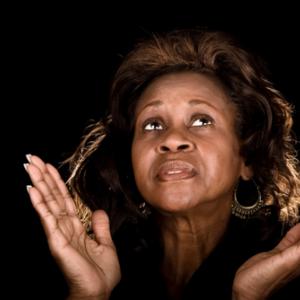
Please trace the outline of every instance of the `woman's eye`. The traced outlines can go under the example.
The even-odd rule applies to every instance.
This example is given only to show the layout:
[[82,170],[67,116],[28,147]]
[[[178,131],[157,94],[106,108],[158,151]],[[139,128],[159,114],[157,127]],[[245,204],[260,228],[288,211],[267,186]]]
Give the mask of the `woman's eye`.
[[200,127],[207,126],[212,124],[212,122],[211,118],[207,117],[198,117],[194,119],[193,119],[192,123],[192,127]]
[[153,120],[155,121],[150,121],[146,122],[143,126],[143,130],[146,131],[152,131],[159,130],[163,130],[163,125],[158,121],[157,121]]

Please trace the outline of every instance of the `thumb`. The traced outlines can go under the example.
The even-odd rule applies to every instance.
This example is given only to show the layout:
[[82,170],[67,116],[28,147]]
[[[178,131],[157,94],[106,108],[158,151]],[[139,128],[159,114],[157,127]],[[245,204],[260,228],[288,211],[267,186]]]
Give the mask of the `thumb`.
[[288,248],[293,245],[298,243],[299,245],[300,239],[300,223],[299,223],[293,227],[288,231],[284,237],[280,242],[275,248],[276,249],[280,251],[282,251]]
[[103,244],[113,246],[113,243],[110,231],[110,227],[109,220],[107,213],[103,210],[96,210],[92,215],[92,228],[95,235],[96,240],[99,244]]

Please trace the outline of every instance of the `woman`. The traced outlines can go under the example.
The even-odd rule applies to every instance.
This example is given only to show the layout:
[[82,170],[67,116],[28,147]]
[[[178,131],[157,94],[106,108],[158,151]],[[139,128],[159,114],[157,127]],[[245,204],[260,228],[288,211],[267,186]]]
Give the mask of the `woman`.
[[137,44],[118,69],[111,89],[109,114],[107,118],[90,129],[77,150],[69,160],[72,172],[68,182],[72,196],[54,167],[45,163],[37,156],[27,155],[29,163],[24,165],[33,183],[28,190],[33,205],[39,214],[46,232],[50,249],[65,275],[70,287],[69,299],[122,299],[127,296],[131,299],[195,299],[209,297],[213,299],[266,299],[300,275],[300,226],[297,222],[300,197],[300,177],[291,132],[291,107],[266,78],[263,69],[254,58],[223,33],[193,30],[181,30],[153,37]]

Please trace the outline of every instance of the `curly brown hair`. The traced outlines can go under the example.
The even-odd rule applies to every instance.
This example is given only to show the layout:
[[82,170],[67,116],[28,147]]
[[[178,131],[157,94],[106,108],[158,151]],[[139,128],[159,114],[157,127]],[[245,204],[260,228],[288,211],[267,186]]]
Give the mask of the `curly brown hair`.
[[145,40],[138,42],[135,47],[124,59],[116,73],[112,85],[110,97],[109,117],[95,124],[85,136],[75,153],[69,160],[72,172],[69,182],[72,191],[74,192],[81,215],[85,214],[85,220],[89,219],[88,207],[91,211],[101,208],[107,210],[112,220],[112,230],[117,229],[128,217],[138,215],[138,205],[142,200],[136,188],[132,174],[130,155],[134,123],[134,113],[139,97],[145,88],[153,79],[165,74],[187,71],[214,76],[223,84],[236,108],[236,132],[241,144],[240,150],[248,165],[252,166],[256,182],[260,187],[265,204],[275,206],[281,221],[292,225],[298,221],[298,211],[300,200],[300,184],[299,165],[296,156],[295,141],[292,137],[292,107],[267,78],[265,68],[251,53],[240,47],[231,36],[223,32],[196,30],[178,30],[162,34],[156,34]]

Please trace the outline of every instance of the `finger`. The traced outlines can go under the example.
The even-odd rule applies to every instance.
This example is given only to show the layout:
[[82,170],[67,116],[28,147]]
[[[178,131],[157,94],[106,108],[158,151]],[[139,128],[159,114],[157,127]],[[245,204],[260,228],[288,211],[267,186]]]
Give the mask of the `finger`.
[[114,246],[111,235],[110,228],[109,220],[108,216],[105,211],[101,210],[96,210],[92,215],[92,228],[95,235],[96,241],[100,244],[106,244],[104,245]]
[[44,229],[51,251],[54,255],[56,246],[54,245],[59,245],[63,246],[66,245],[66,239],[63,231],[59,227],[59,221],[56,217],[51,211],[44,201],[42,196],[38,189],[30,186],[26,188],[30,197],[31,202],[33,206],[37,212],[41,220],[41,223]]
[[48,207],[51,212],[57,216],[59,215],[63,215],[65,214],[65,210],[60,207],[58,203],[56,198],[53,195],[51,190],[45,180],[44,177],[39,168],[32,164],[26,164],[25,168],[29,175],[32,182],[35,187],[40,193],[45,203]]
[[[44,161],[37,156],[35,155],[26,155],[26,157],[30,163],[31,164],[35,165],[41,172],[46,183],[49,187],[50,190],[56,200],[58,204],[61,208],[62,210],[66,210],[66,204],[64,199],[65,195],[65,192],[62,193],[61,190],[57,184],[56,181],[48,170],[47,165]],[[57,171],[58,177],[60,177],[60,176]]]
[[57,221],[55,217],[49,208],[46,204],[43,199],[43,197],[39,191],[39,190],[34,187],[28,186],[27,189],[31,202],[34,208],[37,212],[42,222],[45,231],[47,236],[49,237],[52,231],[53,233],[57,228]]
[[284,237],[280,242],[275,248],[277,250],[282,251],[295,244],[300,244],[300,223],[296,225],[289,230]]
[[47,170],[52,177],[60,193],[64,203],[64,205],[68,213],[72,215],[76,213],[76,210],[74,202],[65,183],[62,179],[58,171],[55,167],[48,163],[46,165]]
[[41,171],[42,172],[46,172],[46,165],[44,161],[39,157],[35,155],[28,154],[27,153],[26,158],[30,164],[32,164],[39,168]]

